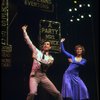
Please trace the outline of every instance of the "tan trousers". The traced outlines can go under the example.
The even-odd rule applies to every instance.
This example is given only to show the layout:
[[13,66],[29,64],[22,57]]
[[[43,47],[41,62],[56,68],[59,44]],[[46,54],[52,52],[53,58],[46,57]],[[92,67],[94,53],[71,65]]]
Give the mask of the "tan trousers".
[[[30,76],[29,84],[30,92],[29,94],[37,95],[37,89],[39,84],[41,84],[42,87],[48,91],[48,93],[49,93],[57,99],[55,100],[63,100],[61,95],[59,91],[58,91],[54,85],[48,78],[45,73],[43,73],[39,71],[37,71],[34,76]],[[32,99],[26,99],[29,100],[34,100]],[[29,96],[29,95],[28,94],[28,96]],[[27,96],[27,98],[28,98],[28,97]]]

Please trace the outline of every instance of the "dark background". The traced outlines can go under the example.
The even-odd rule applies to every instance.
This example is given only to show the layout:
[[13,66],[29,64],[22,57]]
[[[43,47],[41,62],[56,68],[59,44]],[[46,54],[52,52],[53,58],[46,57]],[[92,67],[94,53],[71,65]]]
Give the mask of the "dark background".
[[[84,45],[86,50],[85,56],[84,56],[87,60],[88,61],[86,65],[82,71],[80,72],[80,76],[85,83],[88,89],[90,97],[90,100],[99,100],[99,92],[98,73],[99,67],[98,69],[99,64],[98,60],[99,50],[99,33],[99,2],[96,0],[89,0],[90,3],[91,1],[92,6],[90,10],[91,14],[92,14],[92,18],[87,18],[81,21],[82,22],[77,22],[71,23],[69,20],[71,15],[68,11],[68,10],[72,5],[73,7],[71,0],[57,0],[53,1],[53,2],[55,6],[54,12],[46,12],[36,8],[30,7],[26,7],[23,2],[25,0],[9,0],[9,44],[11,44],[13,48],[12,52],[12,56],[11,61],[12,59],[12,65],[8,68],[2,68],[1,80],[2,82],[1,84],[2,100],[25,100],[28,92],[29,91],[28,84],[28,80],[29,74],[31,70],[32,61],[31,54],[32,53],[28,46],[26,44],[24,40],[21,28],[25,23],[29,26],[27,31],[32,41],[36,47],[39,47],[39,39],[38,41],[39,33],[39,23],[40,19],[44,19],[58,21],[61,23],[61,36],[66,38],[66,40],[64,44],[66,49],[71,53],[74,54],[74,45],[78,44],[79,43]],[[66,69],[68,65],[67,59],[65,55],[61,53],[57,54],[51,54],[55,57],[55,61],[51,68],[50,67],[47,73],[50,79],[55,85],[60,92],[61,90],[62,80],[63,74]],[[53,99],[50,95],[45,92],[42,88],[39,88],[38,92],[38,96],[35,98],[38,100],[48,100]],[[79,12],[78,13],[82,12],[82,11],[87,13],[87,9],[86,9]],[[80,3],[84,1],[80,0]],[[73,15],[77,16],[77,13]]]

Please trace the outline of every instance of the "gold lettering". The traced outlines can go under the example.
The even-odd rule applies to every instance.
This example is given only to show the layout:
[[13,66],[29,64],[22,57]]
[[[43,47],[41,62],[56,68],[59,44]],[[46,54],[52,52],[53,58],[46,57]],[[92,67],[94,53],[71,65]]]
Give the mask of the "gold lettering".
[[1,23],[2,26],[7,26],[7,21],[6,20],[2,20]]
[[41,28],[41,32],[44,33],[57,34],[58,32],[58,30],[57,29],[45,28]]
[[11,60],[9,59],[2,59],[1,62],[1,66],[6,67],[11,66]]
[[37,0],[37,2],[48,4],[51,4],[52,3],[51,0]]
[[52,50],[60,51],[60,50],[59,46],[52,46]]
[[52,8],[50,8],[52,3],[51,0],[25,0],[24,3],[26,5],[40,8],[48,10],[50,9]]
[[10,53],[2,52],[2,57],[11,57],[11,54]]
[[59,45],[59,41],[53,41],[52,39],[51,44],[54,45]]
[[48,27],[51,28],[52,28],[51,23],[50,21]]
[[1,11],[3,12],[7,12],[7,7],[1,7]]
[[54,35],[47,35],[46,33],[46,39],[55,39]]

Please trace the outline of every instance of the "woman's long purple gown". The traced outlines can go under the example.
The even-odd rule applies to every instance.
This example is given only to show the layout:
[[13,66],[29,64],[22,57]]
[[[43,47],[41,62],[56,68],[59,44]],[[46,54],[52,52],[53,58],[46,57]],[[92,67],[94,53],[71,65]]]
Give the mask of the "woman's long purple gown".
[[72,98],[72,100],[84,100],[89,99],[88,91],[84,83],[79,76],[79,73],[78,68],[83,66],[84,64],[85,66],[86,60],[87,59],[81,58],[83,59],[79,62],[75,61],[75,56],[74,56],[66,51],[65,51],[63,43],[61,43],[61,49],[65,54],[67,56],[72,59],[72,64],[71,62],[68,68],[65,72],[63,76],[62,87],[61,93],[62,93],[63,98],[67,98],[68,97]]

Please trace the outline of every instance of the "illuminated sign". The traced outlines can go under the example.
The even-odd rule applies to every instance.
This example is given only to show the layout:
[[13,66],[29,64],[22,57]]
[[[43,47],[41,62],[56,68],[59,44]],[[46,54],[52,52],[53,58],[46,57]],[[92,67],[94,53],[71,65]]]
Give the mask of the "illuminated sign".
[[24,4],[27,6],[29,6],[33,7],[38,8],[45,11],[52,12],[54,11],[54,5],[52,1],[53,0],[24,0]]
[[8,0],[3,0],[1,6],[1,46],[2,44],[1,51],[1,66],[4,67],[10,67],[11,65],[11,58],[12,46],[8,44]]
[[40,20],[40,30],[39,31],[40,35],[39,39],[40,37],[40,43],[41,45],[39,46],[42,46],[43,42],[46,41],[46,40],[51,42],[52,49],[51,50],[52,53],[59,53],[60,51],[60,45],[61,31],[61,27],[59,22],[46,20]]

